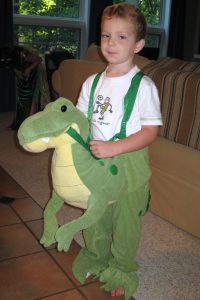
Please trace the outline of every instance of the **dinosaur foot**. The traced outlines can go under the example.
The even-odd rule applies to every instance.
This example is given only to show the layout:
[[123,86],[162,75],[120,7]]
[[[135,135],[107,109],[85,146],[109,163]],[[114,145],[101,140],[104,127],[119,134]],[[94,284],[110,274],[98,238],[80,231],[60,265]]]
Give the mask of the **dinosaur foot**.
[[44,227],[42,236],[40,240],[40,243],[45,247],[47,247],[55,243],[56,242],[55,237],[55,235],[58,229],[58,224],[56,219],[53,215],[46,213],[48,212],[46,208],[44,215]]
[[124,295],[124,299],[127,300],[132,296],[136,289],[138,284],[138,280],[137,275],[133,272],[127,272],[127,273],[113,267],[108,267],[106,270],[101,273],[99,280],[104,283],[106,283],[101,287],[106,291],[111,291],[111,295],[117,296],[116,294],[120,293],[120,297],[123,293]]
[[85,283],[86,279],[91,275],[95,277],[93,278],[97,278],[99,277],[101,273],[106,267],[103,263],[101,263],[97,260],[96,260],[94,256],[90,256],[88,251],[84,248],[82,249],[81,249],[78,255],[75,259],[73,263],[72,270],[75,277],[81,284]]
[[68,230],[66,230],[65,225],[62,225],[57,231],[55,237],[57,244],[57,248],[60,253],[62,251],[67,252],[69,249],[74,235]]

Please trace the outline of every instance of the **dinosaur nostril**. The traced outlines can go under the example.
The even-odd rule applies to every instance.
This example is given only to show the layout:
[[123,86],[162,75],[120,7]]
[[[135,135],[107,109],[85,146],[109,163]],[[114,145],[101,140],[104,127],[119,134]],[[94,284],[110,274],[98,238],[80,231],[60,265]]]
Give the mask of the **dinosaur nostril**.
[[67,110],[67,106],[65,105],[64,104],[61,108],[62,113],[63,112],[66,112]]

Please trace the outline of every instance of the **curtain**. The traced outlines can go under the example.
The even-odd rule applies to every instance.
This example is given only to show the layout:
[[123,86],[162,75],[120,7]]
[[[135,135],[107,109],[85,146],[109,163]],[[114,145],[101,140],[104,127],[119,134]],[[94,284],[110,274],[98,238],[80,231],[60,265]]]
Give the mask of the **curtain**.
[[184,40],[185,28],[186,8],[186,0],[172,0],[171,9],[170,26],[169,31],[169,35],[168,48],[167,55],[171,57],[183,59],[184,55]]
[[[15,104],[15,78],[14,73],[12,70],[0,68],[0,112],[2,112],[14,110]],[[13,44],[13,7],[12,0],[0,0],[0,47],[8,46],[12,46]]]
[[198,44],[200,40],[199,20],[200,16],[200,4],[199,0],[172,0],[171,11],[170,24],[169,33],[168,50],[167,55],[171,57],[187,60],[194,60],[194,54],[198,52]]

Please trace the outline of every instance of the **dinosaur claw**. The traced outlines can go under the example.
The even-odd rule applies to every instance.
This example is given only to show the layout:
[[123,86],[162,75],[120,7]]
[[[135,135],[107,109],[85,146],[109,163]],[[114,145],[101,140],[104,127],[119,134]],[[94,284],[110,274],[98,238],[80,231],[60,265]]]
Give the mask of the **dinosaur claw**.
[[41,243],[44,247],[47,241],[46,237],[44,235],[40,240],[40,245]]
[[58,244],[57,249],[60,253],[62,251],[62,247]]
[[58,244],[58,247],[57,248],[59,252],[63,252],[61,251],[67,252],[69,248],[70,247],[65,247]]
[[70,245],[65,245],[64,250],[66,253],[69,249]]
[[43,236],[40,240],[40,244],[44,244],[45,242],[45,240]]
[[57,249],[59,252],[63,252],[61,251],[67,252],[69,249],[69,245],[68,245],[61,243],[58,242]]
[[40,244],[42,244],[45,248],[50,246],[51,245],[55,243],[55,239],[53,238],[47,238],[44,234],[40,240]]

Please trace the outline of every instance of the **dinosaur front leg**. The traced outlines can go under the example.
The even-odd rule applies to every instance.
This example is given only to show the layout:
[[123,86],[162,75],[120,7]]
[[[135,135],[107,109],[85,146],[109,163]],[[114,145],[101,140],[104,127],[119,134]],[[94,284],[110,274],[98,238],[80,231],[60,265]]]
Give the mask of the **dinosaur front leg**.
[[44,228],[42,236],[40,240],[40,243],[44,245],[44,247],[47,247],[56,242],[55,237],[56,232],[58,229],[58,223],[56,218],[56,214],[63,204],[64,202],[64,200],[58,196],[54,191],[53,194],[46,207],[44,211]]
[[93,194],[89,197],[87,210],[85,212],[82,216],[75,220],[71,221],[71,222],[60,227],[56,233],[56,234],[55,238],[58,243],[58,251],[68,251],[69,248],[73,238],[76,233],[91,226],[91,225],[95,223],[101,218],[105,211],[107,207],[108,203],[108,199]]

